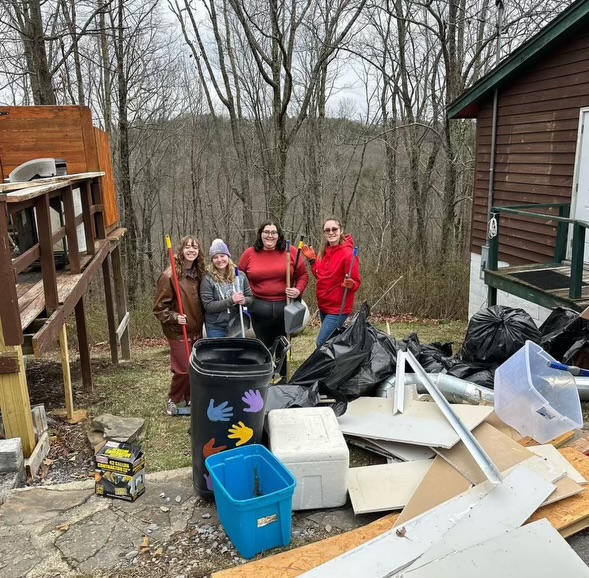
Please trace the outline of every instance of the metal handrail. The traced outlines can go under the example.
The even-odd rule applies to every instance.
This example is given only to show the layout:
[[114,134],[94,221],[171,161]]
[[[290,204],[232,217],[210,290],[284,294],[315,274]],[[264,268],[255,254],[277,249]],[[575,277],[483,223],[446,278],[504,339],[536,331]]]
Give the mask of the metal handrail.
[[[487,264],[487,270],[495,272],[498,268],[499,242],[500,218],[501,214],[515,215],[547,221],[554,221],[558,223],[554,263],[562,263],[566,256],[568,229],[572,225],[573,230],[571,264],[571,271],[569,293],[570,299],[579,299],[582,294],[583,268],[584,262],[584,249],[586,229],[589,229],[589,222],[582,220],[570,218],[570,203],[555,203],[553,204],[532,204],[502,207],[493,207],[491,212],[496,222],[496,235],[489,240],[489,256]],[[559,210],[559,216],[536,212],[528,209],[555,209]]]

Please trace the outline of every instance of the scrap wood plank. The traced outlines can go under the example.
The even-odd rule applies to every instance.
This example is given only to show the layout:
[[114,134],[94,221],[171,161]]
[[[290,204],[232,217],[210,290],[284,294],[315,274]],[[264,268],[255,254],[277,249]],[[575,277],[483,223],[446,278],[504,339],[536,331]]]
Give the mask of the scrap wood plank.
[[[529,522],[545,518],[556,528],[563,537],[568,537],[584,529],[589,527],[589,492],[584,491],[559,502],[541,507],[530,517]],[[559,451],[574,467],[583,477],[589,478],[589,458],[579,451],[572,448],[561,448]]]
[[[575,435],[575,431],[571,431],[561,435],[546,443],[552,445],[555,447],[559,448],[572,439]],[[518,443],[525,447],[541,445],[541,444],[532,438],[528,436],[521,439]]]
[[278,576],[285,578],[294,578],[390,530],[393,526],[398,514],[391,514],[360,528],[310,544],[271,556],[236,567],[213,573],[211,578],[274,578]]

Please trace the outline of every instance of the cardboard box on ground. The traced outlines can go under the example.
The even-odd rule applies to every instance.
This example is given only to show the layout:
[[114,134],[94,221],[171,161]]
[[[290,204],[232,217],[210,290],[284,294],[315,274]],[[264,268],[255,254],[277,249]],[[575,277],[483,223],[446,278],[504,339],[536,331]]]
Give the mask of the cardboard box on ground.
[[145,459],[144,454],[140,447],[133,444],[109,441],[95,454],[95,493],[102,496],[121,499],[134,502],[145,490]]

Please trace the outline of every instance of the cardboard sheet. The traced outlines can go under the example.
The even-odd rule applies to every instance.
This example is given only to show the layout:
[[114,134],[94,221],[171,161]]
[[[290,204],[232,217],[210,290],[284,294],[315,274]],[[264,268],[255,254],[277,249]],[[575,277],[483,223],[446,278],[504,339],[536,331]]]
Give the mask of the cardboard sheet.
[[395,526],[399,526],[421,514],[458,495],[469,489],[472,485],[470,481],[442,458],[437,456],[396,521]]
[[[483,423],[473,430],[473,434],[490,458],[501,472],[510,468],[528,458],[532,457],[534,454],[514,440],[487,423]],[[483,482],[486,477],[462,441],[450,449],[436,448],[436,452],[469,480],[473,485]]]

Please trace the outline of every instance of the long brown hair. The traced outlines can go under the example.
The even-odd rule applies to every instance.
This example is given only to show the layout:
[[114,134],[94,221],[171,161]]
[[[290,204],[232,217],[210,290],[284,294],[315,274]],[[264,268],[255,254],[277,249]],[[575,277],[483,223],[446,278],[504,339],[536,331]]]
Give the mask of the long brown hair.
[[202,245],[196,237],[192,235],[185,235],[180,241],[176,249],[174,257],[176,272],[179,279],[186,276],[186,270],[184,266],[184,261],[183,250],[188,244],[190,242],[198,247],[198,254],[192,266],[192,269],[196,269],[197,277],[200,280],[205,276],[205,269],[204,258],[202,249]]
[[[340,245],[344,243],[344,228],[342,223],[340,219],[335,217],[329,217],[323,221],[322,230],[328,221],[335,221],[338,225],[341,231],[338,244]],[[322,260],[325,256],[326,251],[329,246],[329,242],[326,240],[323,245],[318,255],[318,260]]]
[[215,282],[220,283],[226,283],[233,284],[235,280],[235,265],[229,256],[226,270],[226,274],[224,275],[218,270],[212,262],[207,266],[206,270],[208,274],[212,277]]

